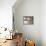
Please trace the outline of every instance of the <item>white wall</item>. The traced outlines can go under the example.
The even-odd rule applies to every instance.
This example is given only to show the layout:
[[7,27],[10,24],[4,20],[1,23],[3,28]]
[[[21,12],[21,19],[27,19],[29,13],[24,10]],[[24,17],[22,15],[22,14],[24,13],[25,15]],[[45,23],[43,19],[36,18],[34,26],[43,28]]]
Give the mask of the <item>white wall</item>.
[[[19,15],[17,17],[18,20],[17,20],[17,24],[16,25],[17,25],[17,29],[18,29],[18,31],[23,32],[25,36],[27,36],[26,33],[30,34],[28,35],[30,39],[30,36],[31,36],[31,39],[33,38],[37,42],[37,44],[39,44],[39,42],[37,42],[40,39],[40,36],[39,36],[40,34],[39,34],[41,32],[41,37],[42,39],[41,40],[42,40],[42,46],[46,46],[46,36],[45,35],[46,35],[46,0],[41,0],[42,1],[41,3],[42,5],[41,7],[43,8],[41,9],[42,10],[42,13],[41,13],[41,30],[40,30],[40,26],[39,26],[40,24],[39,23],[40,23],[40,12],[39,12],[40,11],[40,0],[29,0],[28,2],[25,3],[25,0],[24,3],[22,3],[20,7],[18,7],[18,10],[16,10],[19,13],[15,15]],[[4,27],[12,28],[12,7],[14,3],[16,2],[16,0],[0,0],[0,26],[3,26]],[[25,16],[25,15],[28,16],[29,15],[29,16],[31,15],[31,16],[34,16],[34,25],[23,25],[23,16]],[[29,1],[31,1],[29,2]],[[20,8],[20,7],[22,7]],[[28,9],[28,8],[30,8]],[[36,11],[34,12],[34,11]],[[18,22],[20,22],[18,23]],[[36,33],[38,33],[36,34]],[[29,35],[31,35],[29,36]],[[30,9],[31,8],[31,9]],[[20,10],[19,9],[20,9]]]
[[46,0],[42,0],[41,3],[41,34],[42,46],[46,46]]
[[0,27],[6,27],[10,29],[12,28],[12,7],[16,1],[17,0],[0,0]]
[[[17,9],[16,7],[14,8],[15,12],[14,11],[15,20],[15,24],[16,28],[18,31],[23,33],[25,38],[28,37],[26,38],[31,39],[35,41],[36,46],[42,46],[40,45],[41,43],[41,34],[40,33],[41,29],[40,22],[41,10],[41,0],[23,0],[23,2],[19,5],[18,5]],[[23,16],[34,16],[34,24],[32,25],[24,25],[23,22]],[[14,6],[15,6],[15,5],[14,4]],[[15,8],[16,8],[16,9],[15,10]]]

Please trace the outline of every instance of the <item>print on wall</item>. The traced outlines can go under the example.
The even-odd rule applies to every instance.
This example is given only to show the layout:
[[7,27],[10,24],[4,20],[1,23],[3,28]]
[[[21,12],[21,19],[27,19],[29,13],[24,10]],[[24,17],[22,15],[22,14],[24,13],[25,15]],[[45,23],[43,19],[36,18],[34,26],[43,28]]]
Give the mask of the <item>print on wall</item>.
[[26,25],[30,25],[34,23],[34,17],[32,16],[23,16],[23,24]]

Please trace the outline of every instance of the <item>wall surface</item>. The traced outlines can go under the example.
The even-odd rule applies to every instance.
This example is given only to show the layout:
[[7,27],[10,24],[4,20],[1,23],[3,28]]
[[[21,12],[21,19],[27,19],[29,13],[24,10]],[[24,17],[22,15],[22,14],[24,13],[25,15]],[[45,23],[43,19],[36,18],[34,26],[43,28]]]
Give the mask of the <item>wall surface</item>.
[[[34,38],[35,41],[36,41],[37,44],[37,46],[39,46],[40,40],[41,39],[41,43],[42,43],[42,45],[40,45],[40,46],[46,46],[46,0],[41,0],[41,2],[40,2],[40,0],[29,0],[27,4],[27,0],[25,0],[24,2],[22,1],[21,5],[18,5],[18,7],[16,7],[17,5],[14,5],[14,10],[13,10],[15,14],[15,23],[17,24],[15,26],[19,32],[23,32],[24,33],[24,36],[27,36],[28,38],[31,38],[31,39]],[[23,16],[28,16],[29,15],[29,16],[34,16],[34,25],[23,25]],[[41,6],[40,6],[40,3],[41,3]],[[29,34],[31,35],[29,36]],[[40,35],[41,35],[41,38]],[[40,8],[42,8],[40,9]],[[40,12],[40,11],[42,11]],[[40,32],[38,33],[38,32]],[[18,1],[19,2],[19,1]],[[18,9],[18,10],[17,10]],[[40,14],[41,14],[41,15]],[[27,34],[28,34],[28,35]],[[38,35],[37,35],[38,34]],[[31,36],[31,37],[30,37]]]
[[46,46],[46,0],[42,0],[41,3],[41,36],[42,46]]
[[[35,43],[37,46],[40,46],[41,41],[42,41],[42,46],[46,46],[46,0],[41,0],[41,6],[42,8],[40,9],[40,0],[29,0],[29,1],[28,0],[27,1],[25,0],[25,1],[23,0],[23,2],[21,3],[21,5],[17,7],[17,9],[14,9],[15,10],[15,15],[17,15],[15,16],[15,20],[17,18],[17,21],[15,22],[16,24],[15,24],[18,31],[20,32],[23,32],[25,38],[27,37],[28,39],[32,39],[37,43]],[[12,28],[12,7],[16,1],[16,0],[0,0],[0,27],[4,26],[3,27],[6,27],[10,29]],[[34,25],[23,25],[23,16],[28,16],[29,15],[29,16],[34,16]],[[40,23],[41,23],[41,28],[40,28]],[[40,14],[40,10],[42,10]],[[41,38],[40,38],[40,35],[41,35]],[[40,39],[42,40],[40,41]],[[40,17],[40,16],[42,16]],[[40,33],[40,32],[42,32]],[[29,34],[27,35],[27,34]],[[41,14],[41,15],[40,15]]]
[[[14,22],[12,21],[12,15],[14,15],[12,14],[12,7],[16,1],[16,0],[0,0],[0,32],[2,32],[2,33],[0,34],[1,37],[0,38],[5,38],[5,36],[10,35],[10,32],[7,30],[7,32],[4,31],[3,30],[5,30],[3,29],[3,30],[1,29],[2,26],[4,28],[5,27],[5,28],[8,28],[10,30],[12,29],[12,23]],[[3,31],[3,32],[2,31]]]
[[16,1],[17,0],[0,0],[0,27],[6,27],[10,29],[12,28],[12,7]]
[[[20,2],[20,6],[19,4],[16,9],[16,5],[13,6],[15,6],[14,11],[15,9],[14,13],[15,21],[15,28],[19,31],[17,32],[22,32],[25,38],[31,39],[35,41],[36,46],[41,46],[41,32],[40,34],[41,30],[40,22],[41,10],[41,0],[23,0],[21,4]],[[32,25],[24,25],[23,22],[23,16],[34,16],[34,24]]]

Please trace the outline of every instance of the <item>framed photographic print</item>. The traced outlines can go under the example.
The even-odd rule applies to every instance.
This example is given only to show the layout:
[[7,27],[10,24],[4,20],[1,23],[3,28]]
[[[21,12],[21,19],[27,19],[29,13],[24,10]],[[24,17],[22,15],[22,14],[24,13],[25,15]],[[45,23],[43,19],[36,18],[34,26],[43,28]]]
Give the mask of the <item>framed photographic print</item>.
[[34,23],[34,17],[32,16],[23,16],[23,24],[26,25],[30,25]]

